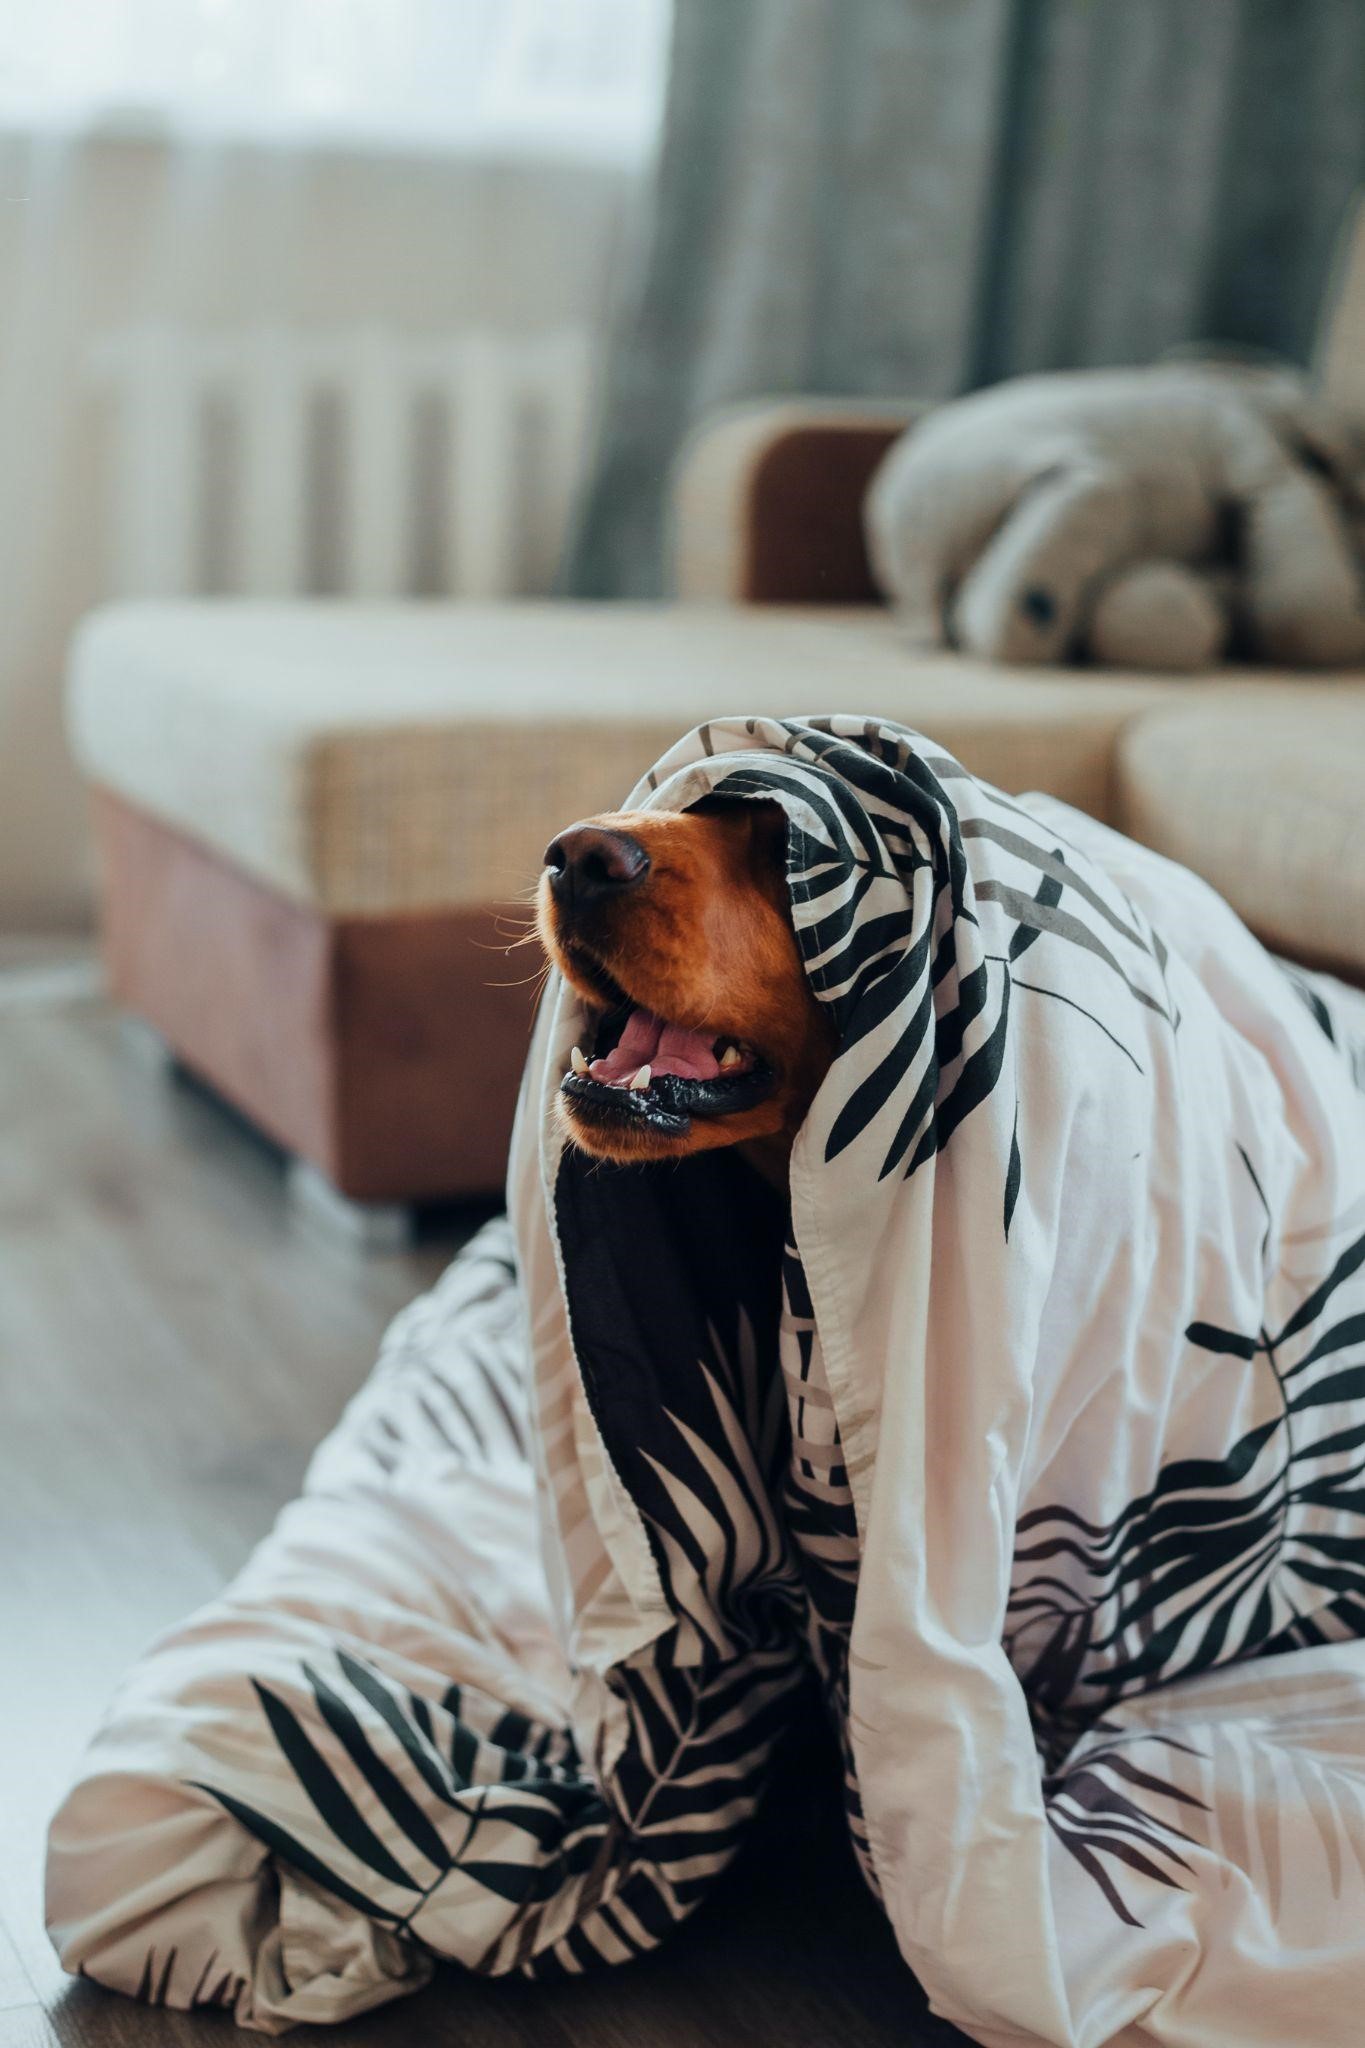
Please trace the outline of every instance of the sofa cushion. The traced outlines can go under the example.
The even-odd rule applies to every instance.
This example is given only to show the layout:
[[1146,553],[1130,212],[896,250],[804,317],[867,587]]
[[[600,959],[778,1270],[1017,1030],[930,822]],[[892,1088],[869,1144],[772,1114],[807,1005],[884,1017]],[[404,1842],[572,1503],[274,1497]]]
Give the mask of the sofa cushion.
[[870,607],[844,611],[614,604],[434,605],[204,602],[115,606],[86,622],[73,651],[69,713],[73,743],[85,772],[129,802],[200,840],[287,895],[341,914],[512,900],[536,878],[545,841],[569,819],[620,804],[648,762],[699,721],[730,712],[789,715],[852,710],[892,717],[928,732],[979,774],[1013,791],[1041,788],[1103,817],[1109,813],[1113,739],[1126,720],[1170,690],[1157,680],[1053,671],[1011,673],[942,653],[912,652],[891,615]]
[[1202,695],[1153,709],[1127,727],[1117,741],[1116,822],[1126,832],[1200,874],[1215,886],[1265,942],[1288,955],[1365,981],[1365,689],[1352,683],[1244,690],[1235,698]]

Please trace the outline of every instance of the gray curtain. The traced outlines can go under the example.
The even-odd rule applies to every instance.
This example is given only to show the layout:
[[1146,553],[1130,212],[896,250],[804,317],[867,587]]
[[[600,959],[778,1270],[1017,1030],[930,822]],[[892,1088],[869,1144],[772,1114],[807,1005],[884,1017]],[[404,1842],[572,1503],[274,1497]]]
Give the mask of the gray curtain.
[[947,395],[1021,370],[1142,361],[1178,343],[1215,338],[1306,359],[1334,242],[1353,188],[1365,180],[1365,0],[677,0],[665,131],[637,260],[608,364],[597,456],[569,553],[566,584],[581,595],[651,595],[663,586],[662,531],[668,469],[689,426],[717,405],[756,394]]

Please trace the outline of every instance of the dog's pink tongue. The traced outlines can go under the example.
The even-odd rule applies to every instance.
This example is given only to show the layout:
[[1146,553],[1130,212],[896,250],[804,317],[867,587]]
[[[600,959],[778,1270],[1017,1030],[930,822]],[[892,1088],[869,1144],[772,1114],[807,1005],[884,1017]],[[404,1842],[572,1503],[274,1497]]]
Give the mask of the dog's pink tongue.
[[654,1074],[670,1074],[697,1080],[708,1080],[716,1077],[721,1070],[713,1049],[715,1035],[667,1023],[662,1031],[657,1052],[651,1064]]
[[713,1078],[721,1071],[713,1050],[714,1035],[668,1023],[638,1006],[631,1014],[617,1046],[608,1054],[591,1062],[591,1077],[605,1083],[626,1083],[642,1065],[650,1065],[652,1075],[666,1074],[697,1080]]

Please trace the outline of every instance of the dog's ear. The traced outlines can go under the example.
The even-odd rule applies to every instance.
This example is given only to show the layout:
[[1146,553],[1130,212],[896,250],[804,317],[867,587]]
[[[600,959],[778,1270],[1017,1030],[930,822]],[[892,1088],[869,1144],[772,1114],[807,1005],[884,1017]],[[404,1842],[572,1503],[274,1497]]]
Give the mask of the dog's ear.
[[785,872],[788,822],[786,812],[777,801],[769,799],[729,798],[722,795],[713,795],[700,800],[690,809],[703,815],[724,817],[730,826],[747,831],[749,844],[757,865],[774,868],[779,875]]
[[788,838],[788,816],[782,805],[773,799],[746,800],[745,807],[752,816],[751,832],[753,846],[763,857],[772,861],[780,873],[785,872]]

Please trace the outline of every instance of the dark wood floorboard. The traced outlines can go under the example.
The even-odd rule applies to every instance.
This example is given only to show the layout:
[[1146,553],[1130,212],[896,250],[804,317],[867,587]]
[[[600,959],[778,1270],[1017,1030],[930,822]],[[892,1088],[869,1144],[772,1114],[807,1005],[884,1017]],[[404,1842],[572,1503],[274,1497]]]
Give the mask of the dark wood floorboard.
[[[413,1253],[367,1258],[326,1240],[286,1211],[281,1162],[210,1099],[129,1056],[112,1016],[96,1003],[53,1008],[0,1007],[0,2048],[206,2048],[240,2038],[223,2019],[149,2012],[61,1975],[41,1927],[41,1871],[44,1824],[119,1672],[155,1633],[218,1589],[297,1487],[308,1454],[366,1373],[388,1317],[438,1272],[476,1216],[448,1216]],[[345,2048],[752,2048],[785,2042],[877,2048],[960,2039],[931,2018],[878,1913],[861,1892],[832,1815],[810,1811],[798,1778],[760,1840],[711,1903],[661,1955],[572,1984],[488,1983],[448,1972],[425,1994],[323,2035]]]

